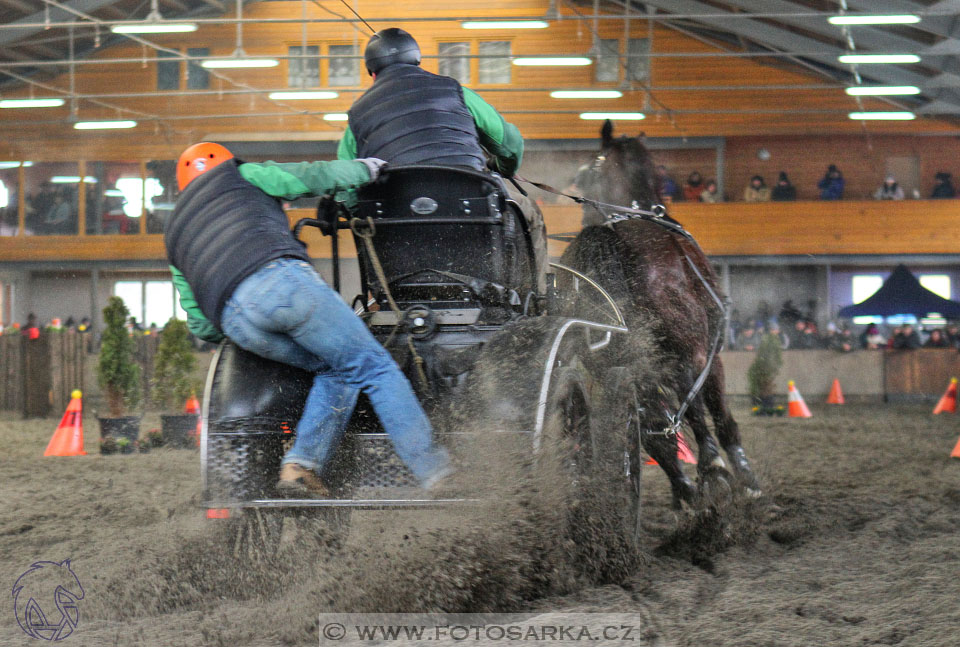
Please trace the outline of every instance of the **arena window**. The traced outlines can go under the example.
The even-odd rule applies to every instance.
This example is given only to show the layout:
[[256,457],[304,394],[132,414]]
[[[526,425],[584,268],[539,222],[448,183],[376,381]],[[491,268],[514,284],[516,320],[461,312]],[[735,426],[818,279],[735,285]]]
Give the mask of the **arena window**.
[[946,299],[951,299],[951,279],[949,275],[943,274],[920,274],[918,280],[923,287]]
[[176,300],[176,294],[171,280],[152,281],[128,280],[114,283],[113,294],[121,298],[134,318],[146,327],[153,323],[162,328],[174,315],[179,319],[186,319],[186,314]]
[[[207,69],[202,67],[199,62],[191,60],[188,64],[187,71],[187,89],[209,89],[209,73]],[[201,58],[209,56],[210,52],[210,48],[188,48],[187,53],[190,58],[196,57]]]
[[630,38],[628,42],[626,69],[626,79],[632,81],[648,81],[650,74],[650,61],[649,57],[651,45],[649,38]]
[[332,87],[356,86],[360,84],[360,69],[356,45],[350,44],[348,45],[329,45],[328,50],[329,59],[328,68],[328,85]]
[[172,60],[161,60],[157,61],[157,80],[156,84],[157,90],[178,90],[180,87],[180,80],[181,68],[179,54],[160,50],[157,50],[157,56],[162,59],[166,58]]
[[470,57],[470,42],[440,42],[438,46],[438,74],[453,78],[465,85],[471,83]]
[[479,63],[478,68],[478,84],[507,84],[511,82],[511,43],[507,41],[485,41],[478,44]]
[[601,39],[598,44],[599,48],[596,55],[596,63],[594,67],[595,82],[617,82],[620,78],[620,43],[619,39]]
[[305,47],[301,46],[289,46],[288,53],[291,57],[306,56],[310,58],[288,58],[288,86],[297,88],[316,87],[320,86],[319,46],[310,45]]

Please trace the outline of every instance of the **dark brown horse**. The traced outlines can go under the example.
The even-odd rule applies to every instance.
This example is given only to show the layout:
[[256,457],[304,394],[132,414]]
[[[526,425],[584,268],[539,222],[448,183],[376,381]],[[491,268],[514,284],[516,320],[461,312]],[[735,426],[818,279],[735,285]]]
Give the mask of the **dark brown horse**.
[[[713,420],[716,436],[732,464],[734,475],[750,494],[759,495],[759,487],[742,448],[739,428],[724,402],[724,377],[720,356],[713,356],[707,372],[706,368],[726,324],[716,273],[696,242],[668,228],[679,224],[665,215],[666,226],[606,207],[599,208],[608,221],[603,225],[586,227],[569,246],[560,261],[590,276],[606,288],[621,307],[628,324],[650,328],[663,359],[660,382],[675,393],[678,401],[670,405],[674,413],[704,372],[702,387],[690,401],[684,415],[698,442],[698,472],[702,489],[728,482],[729,473],[706,423],[705,407]],[[593,179],[584,196],[604,203],[648,210],[661,201],[653,164],[640,137],[612,136],[613,126],[608,120],[601,129],[602,147],[594,165]],[[693,505],[698,491],[683,473],[677,457],[675,436],[656,434],[665,427],[653,418],[643,446],[665,471],[671,483],[676,507],[682,499]],[[657,388],[640,394],[649,414],[663,412]],[[644,356],[630,358],[632,362],[644,362]]]

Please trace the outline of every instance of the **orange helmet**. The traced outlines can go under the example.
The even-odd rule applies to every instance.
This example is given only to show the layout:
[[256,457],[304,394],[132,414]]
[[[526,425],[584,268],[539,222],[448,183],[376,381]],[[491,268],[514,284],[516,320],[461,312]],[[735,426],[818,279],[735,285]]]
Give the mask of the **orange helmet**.
[[203,142],[192,145],[181,154],[177,164],[177,176],[178,186],[181,191],[196,177],[228,160],[233,159],[234,155],[225,147],[215,143]]

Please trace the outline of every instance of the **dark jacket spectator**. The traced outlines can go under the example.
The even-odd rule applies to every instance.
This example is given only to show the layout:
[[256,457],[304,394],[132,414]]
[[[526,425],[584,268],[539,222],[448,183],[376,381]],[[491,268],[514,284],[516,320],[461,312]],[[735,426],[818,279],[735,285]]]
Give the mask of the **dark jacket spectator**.
[[850,328],[843,326],[831,339],[829,348],[839,352],[851,352],[857,348],[858,342],[854,337]]
[[932,330],[928,339],[922,344],[923,348],[949,348],[951,345],[943,331],[939,329]]
[[893,349],[919,349],[922,345],[919,335],[911,324],[905,324],[902,328],[899,334],[894,336],[893,345]]
[[744,189],[744,202],[766,202],[771,200],[771,190],[765,183],[763,177],[759,175],[756,175],[751,178],[749,185]]
[[719,191],[715,180],[710,179],[706,181],[704,190],[700,193],[699,200],[705,203],[719,203],[724,201],[723,196]]
[[702,175],[697,171],[692,171],[687,178],[687,182],[683,189],[683,200],[696,202],[700,200],[700,195],[705,189]]
[[862,348],[867,349],[877,349],[884,348],[886,344],[886,341],[880,333],[878,327],[874,324],[870,324],[860,336],[860,343]]
[[960,326],[954,324],[950,324],[945,330],[945,335],[951,347],[957,347],[960,342]]
[[956,192],[952,182],[950,173],[941,171],[935,174],[935,184],[931,195],[931,199],[948,199],[956,197]]
[[873,197],[878,200],[904,200],[904,193],[902,189],[896,181],[896,178],[892,175],[888,175],[885,179],[883,184],[876,190]]
[[761,336],[756,333],[756,329],[752,325],[748,325],[741,330],[736,341],[736,346],[737,350],[750,351],[755,351],[759,345]]
[[834,164],[829,165],[825,176],[819,181],[817,186],[820,190],[820,200],[842,200],[845,182],[840,171]]
[[785,171],[780,171],[777,183],[773,188],[771,194],[772,201],[795,201],[797,197],[796,189],[789,180]]

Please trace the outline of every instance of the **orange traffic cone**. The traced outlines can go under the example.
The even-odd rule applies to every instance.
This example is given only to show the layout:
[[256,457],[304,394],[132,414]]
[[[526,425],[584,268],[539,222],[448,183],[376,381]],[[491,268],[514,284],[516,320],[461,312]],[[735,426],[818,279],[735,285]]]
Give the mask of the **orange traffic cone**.
[[[683,434],[678,432],[677,437],[678,447],[677,456],[680,461],[690,464],[696,464],[697,460]],[[646,463],[648,465],[658,465],[657,461],[650,457]]]
[[813,416],[796,387],[793,380],[788,382],[788,417],[794,417],[809,418]]
[[200,416],[200,405],[196,395],[192,393],[185,403],[185,414],[195,414],[198,416],[196,428],[193,434],[198,447],[200,445],[201,427],[202,424]]
[[835,378],[832,384],[831,389],[826,402],[829,404],[834,404],[843,405],[845,402],[841,387],[838,379]]
[[949,413],[956,413],[957,407],[957,378],[951,378],[948,388],[941,398],[933,411],[934,415],[939,414],[944,412]]
[[960,439],[958,439],[958,441],[950,455],[953,459],[954,458],[960,459]]
[[67,456],[86,455],[84,448],[82,420],[82,392],[75,389],[71,394],[71,398],[64,415],[53,435],[45,451],[43,456]]

